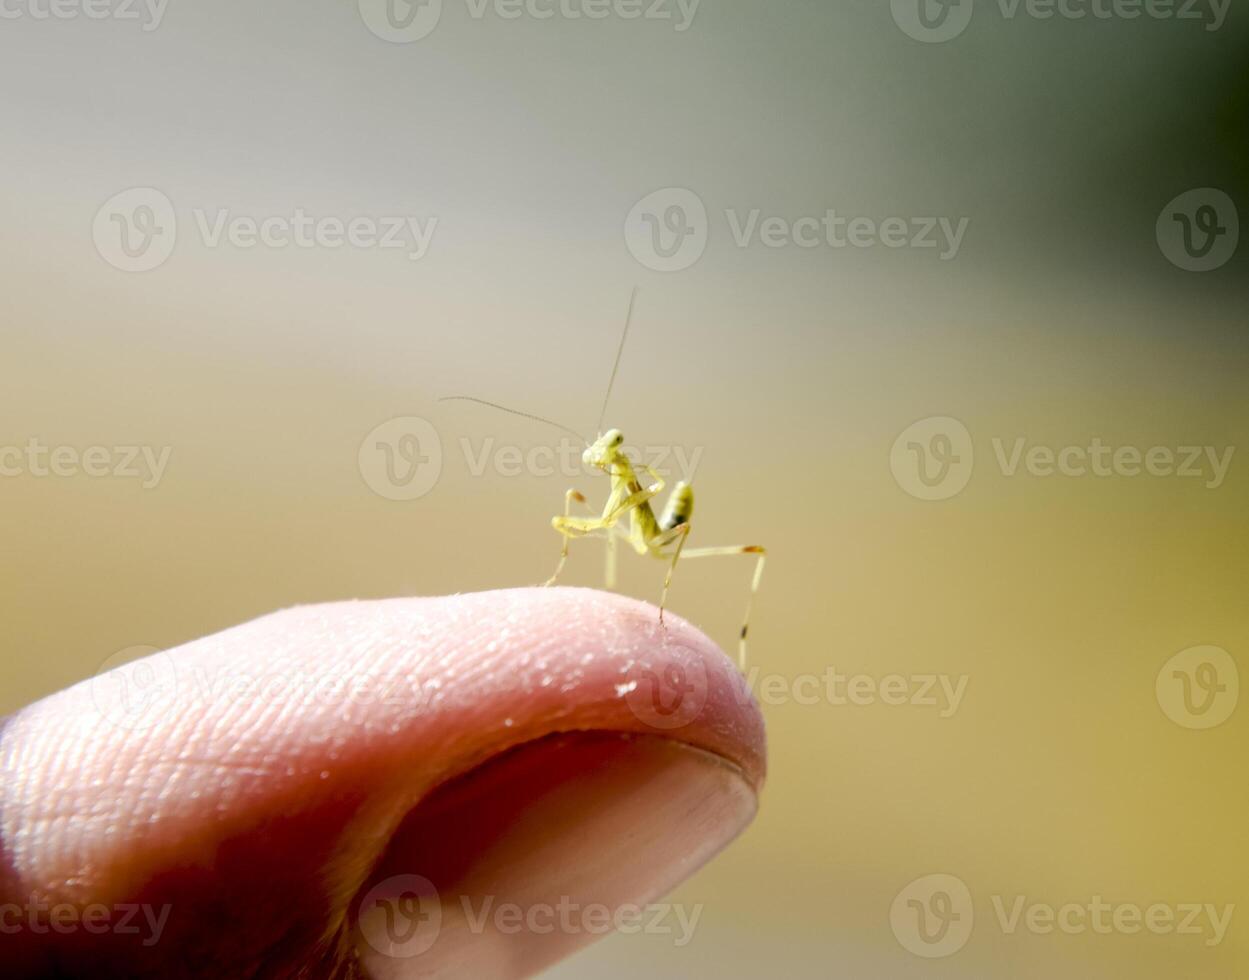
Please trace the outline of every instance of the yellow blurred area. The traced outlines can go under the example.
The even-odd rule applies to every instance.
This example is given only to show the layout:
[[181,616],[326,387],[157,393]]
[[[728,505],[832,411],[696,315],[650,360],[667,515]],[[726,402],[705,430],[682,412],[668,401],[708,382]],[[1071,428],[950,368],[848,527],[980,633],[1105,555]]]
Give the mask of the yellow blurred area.
[[[1193,36],[1012,23],[930,50],[899,33],[884,4],[790,5],[783,18],[735,2],[704,10],[685,38],[635,28],[451,18],[418,46],[387,45],[360,28],[349,5],[314,4],[299,19],[231,4],[182,10],[147,41],[145,70],[101,56],[87,30],[30,32],[31,48],[95,74],[87,94],[56,78],[0,119],[23,134],[1,204],[5,383],[0,390],[0,445],[54,447],[169,450],[159,481],[121,475],[4,475],[2,713],[90,675],[117,650],[143,643],[165,648],[283,606],[338,598],[450,593],[539,582],[552,571],[560,543],[549,525],[569,484],[602,501],[603,477],[511,471],[517,455],[558,443],[558,432],[440,395],[470,394],[592,429],[632,285],[641,290],[608,417],[634,445],[698,454],[693,546],[764,543],[770,560],[753,616],[750,678],[768,721],[771,772],[756,825],[670,900],[704,908],[688,945],[662,933],[614,936],[551,972],[556,977],[1116,977],[1228,980],[1249,966],[1247,704],[1207,731],[1187,725],[1170,659],[1193,646],[1218,646],[1249,676],[1249,349],[1245,335],[1244,259],[1204,278],[1167,265],[1151,237],[1159,208],[1202,177],[1148,168],[1172,117],[1124,94],[1150,75],[1131,45],[1183,64],[1244,58],[1231,25],[1202,50]],[[195,233],[194,209],[286,215],[298,206],[320,214],[437,214],[430,252],[417,262],[396,251],[209,247]],[[923,250],[736,247],[725,211],[815,215],[834,205],[848,214],[969,215],[964,247],[953,262]],[[178,207],[179,246],[160,269],[128,275],[103,262],[91,244],[91,216],[109,195],[130,186],[159,186]],[[684,272],[655,272],[631,257],[620,228],[636,200],[667,185],[695,188],[712,216],[707,254]],[[911,883],[939,873],[967,886],[975,925],[964,947],[940,959],[913,955],[890,908]],[[900,433],[933,416],[965,425],[974,459],[965,488],[944,500],[918,500],[890,457]],[[1025,447],[1200,447],[1199,476],[1007,472],[1017,441]],[[1202,932],[1037,928],[1005,922],[1020,895],[1024,906],[1200,904]],[[732,651],[751,565],[726,558],[679,567],[671,605]],[[423,497],[398,501],[378,492],[377,426],[413,416],[437,431],[418,448],[438,475]],[[622,553],[620,590],[656,601],[663,567]],[[601,583],[600,544],[575,544],[568,582]],[[1145,160],[1130,182],[1103,168],[1117,153]],[[1032,56],[1073,77],[1037,83],[1024,66]],[[43,71],[29,54],[0,69],[6,82]],[[1231,906],[1230,925],[1216,943],[1204,909]],[[1192,66],[1193,105],[1216,104]],[[1205,447],[1230,463],[1219,483]]]

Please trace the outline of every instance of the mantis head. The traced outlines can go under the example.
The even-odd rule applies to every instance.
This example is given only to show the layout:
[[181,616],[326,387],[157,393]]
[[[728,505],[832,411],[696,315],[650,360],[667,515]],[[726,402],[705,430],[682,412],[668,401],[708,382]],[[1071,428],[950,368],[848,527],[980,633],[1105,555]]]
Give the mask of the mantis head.
[[624,439],[623,433],[618,429],[611,429],[599,436],[583,453],[583,462],[587,465],[607,470],[618,457],[620,448]]

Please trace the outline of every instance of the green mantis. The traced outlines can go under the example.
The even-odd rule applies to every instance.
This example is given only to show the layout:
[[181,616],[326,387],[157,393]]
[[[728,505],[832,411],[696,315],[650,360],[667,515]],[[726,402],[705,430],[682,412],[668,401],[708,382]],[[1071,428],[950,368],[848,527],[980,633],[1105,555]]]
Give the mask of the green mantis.
[[[691,528],[694,501],[693,488],[683,480],[672,489],[661,515],[657,517],[651,503],[664,489],[664,480],[646,463],[639,464],[652,482],[643,486],[633,463],[623,449],[624,437],[619,429],[602,430],[602,423],[625,343],[636,299],[636,288],[631,296],[624,329],[601,412],[596,440],[588,444],[582,456],[584,464],[607,473],[612,487],[600,514],[590,511],[586,496],[574,488],[567,489],[563,514],[552,518],[551,524],[563,539],[558,564],[545,585],[555,585],[567,562],[570,544],[574,539],[594,537],[606,540],[606,585],[611,589],[615,584],[617,542],[626,541],[638,555],[648,556],[668,563],[658,610],[662,624],[673,574],[679,560],[752,554],[756,561],[739,638],[739,667],[745,669],[751,609],[761,582],[766,555],[764,547],[757,545],[685,548]],[[466,396],[454,396],[445,400],[468,400],[556,426],[586,442],[577,432],[550,420]],[[573,504],[584,505],[589,512],[584,516],[573,516]]]

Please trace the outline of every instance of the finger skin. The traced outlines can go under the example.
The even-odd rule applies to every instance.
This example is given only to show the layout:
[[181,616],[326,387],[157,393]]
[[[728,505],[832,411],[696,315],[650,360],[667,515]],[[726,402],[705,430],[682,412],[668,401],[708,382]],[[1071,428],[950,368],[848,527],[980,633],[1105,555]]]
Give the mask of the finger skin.
[[[402,822],[432,790],[515,747],[563,732],[629,732],[674,740],[713,754],[734,766],[756,794],[765,774],[764,728],[757,706],[730,660],[701,633],[671,614],[664,629],[653,606],[607,593],[577,589],[523,589],[445,597],[336,603],[285,610],[169,651],[154,662],[162,693],[135,719],[118,710],[114,685],[95,678],[36,703],[9,718],[0,736],[0,898],[25,909],[66,903],[115,909],[138,902],[170,910],[158,943],[138,949],[129,935],[0,931],[0,947],[38,972],[50,962],[69,972],[83,956],[104,976],[108,965],[139,954],[153,975],[299,975],[300,969],[327,972],[341,955],[347,909]],[[653,697],[668,680],[684,699]]]

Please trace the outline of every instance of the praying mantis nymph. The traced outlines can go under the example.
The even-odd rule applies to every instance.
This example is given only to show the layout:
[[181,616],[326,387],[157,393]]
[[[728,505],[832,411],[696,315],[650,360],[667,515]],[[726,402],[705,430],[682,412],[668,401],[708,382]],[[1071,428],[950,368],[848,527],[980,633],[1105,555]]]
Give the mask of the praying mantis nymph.
[[[591,444],[575,431],[554,421],[468,396],[449,396],[439,401],[460,400],[471,401],[557,427],[577,437],[586,447],[582,456],[584,464],[604,471],[610,478],[612,488],[600,515],[573,516],[573,504],[589,506],[585,495],[572,487],[565,492],[564,514],[552,517],[552,527],[563,536],[559,562],[545,586],[555,585],[567,561],[570,542],[576,538],[597,537],[606,540],[606,585],[613,589],[616,576],[616,546],[619,539],[627,541],[638,554],[668,562],[659,607],[659,618],[662,625],[673,573],[679,559],[740,555],[757,555],[739,638],[739,667],[745,669],[751,608],[761,582],[766,554],[763,545],[705,547],[684,549],[691,527],[694,502],[693,488],[685,481],[678,482],[669,495],[662,514],[657,517],[650,502],[664,489],[665,481],[645,462],[639,464],[653,482],[644,488],[633,464],[623,449],[624,435],[618,428],[603,431],[602,424],[628,334],[637,293],[636,287],[630,299],[624,327],[599,421],[597,437]],[[620,525],[627,518],[627,529]]]

